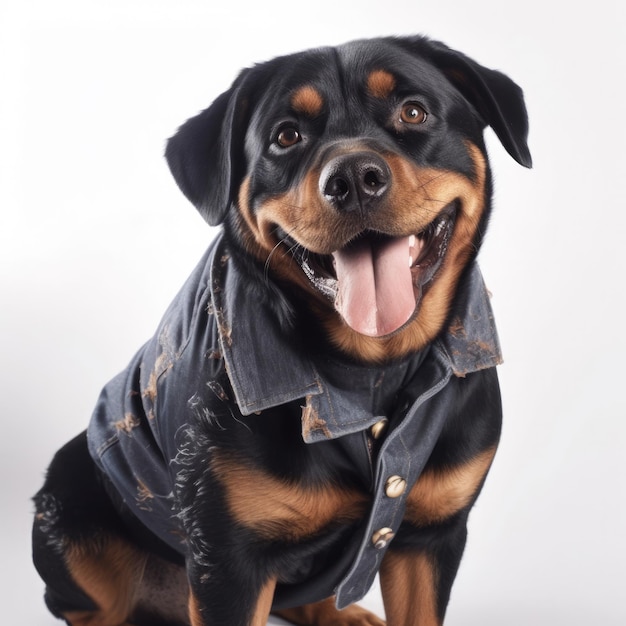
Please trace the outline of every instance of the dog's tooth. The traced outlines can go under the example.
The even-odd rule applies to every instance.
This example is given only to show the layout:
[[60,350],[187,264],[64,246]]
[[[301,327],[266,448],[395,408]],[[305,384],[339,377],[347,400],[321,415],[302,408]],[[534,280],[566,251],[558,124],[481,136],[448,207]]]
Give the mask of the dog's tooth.
[[414,258],[414,254],[416,239],[415,235],[411,235],[409,238],[409,267],[412,267],[415,260]]

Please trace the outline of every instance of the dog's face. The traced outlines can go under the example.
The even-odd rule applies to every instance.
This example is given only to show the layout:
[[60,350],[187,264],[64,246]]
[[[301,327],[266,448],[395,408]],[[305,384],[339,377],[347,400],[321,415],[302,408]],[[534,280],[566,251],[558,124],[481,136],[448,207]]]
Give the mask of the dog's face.
[[485,124],[491,125],[507,150],[523,165],[531,166],[526,142],[527,118],[520,89],[504,75],[487,69],[442,45],[420,38],[363,41],[279,58],[243,72],[231,88],[205,111],[185,124],[168,144],[167,157],[178,184],[212,224],[224,222],[249,254],[271,269],[278,280],[294,286],[308,300],[335,344],[356,358],[369,362],[399,357],[424,346],[435,337],[445,323],[461,274],[480,246],[490,208],[490,176],[482,135]]

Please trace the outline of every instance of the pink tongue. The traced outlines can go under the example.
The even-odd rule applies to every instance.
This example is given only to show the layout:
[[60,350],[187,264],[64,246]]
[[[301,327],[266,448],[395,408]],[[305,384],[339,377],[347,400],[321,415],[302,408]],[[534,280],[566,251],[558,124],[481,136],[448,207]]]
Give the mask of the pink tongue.
[[369,336],[378,337],[392,333],[409,320],[416,307],[416,303],[409,261],[409,237],[402,237],[374,243],[365,240],[333,253],[338,283],[338,293],[335,306],[347,324],[358,333]]

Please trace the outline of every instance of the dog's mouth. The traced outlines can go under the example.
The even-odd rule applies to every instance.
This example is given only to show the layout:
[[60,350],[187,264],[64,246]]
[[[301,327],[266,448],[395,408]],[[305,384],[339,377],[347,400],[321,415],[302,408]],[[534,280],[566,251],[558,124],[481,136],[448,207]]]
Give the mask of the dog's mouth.
[[354,238],[345,246],[329,255],[314,254],[286,237],[282,240],[289,245],[297,261],[313,286],[331,301],[348,326],[360,334],[373,337],[382,337],[396,332],[413,319],[417,313],[424,293],[432,283],[446,253],[453,231],[457,213],[455,204],[450,204],[420,233],[397,237],[369,230],[364,231]]

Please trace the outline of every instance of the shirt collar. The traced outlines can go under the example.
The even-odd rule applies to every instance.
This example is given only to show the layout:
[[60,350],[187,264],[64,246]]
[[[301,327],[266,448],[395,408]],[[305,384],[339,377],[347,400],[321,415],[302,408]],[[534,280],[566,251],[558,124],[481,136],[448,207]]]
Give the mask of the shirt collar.
[[[224,242],[219,240],[212,259],[210,290],[219,333],[222,352],[237,404],[242,414],[249,415],[282,404],[304,399],[302,419],[304,439],[309,441],[342,435],[366,428],[380,419],[358,392],[350,398],[350,389],[342,389],[337,376],[328,376],[326,367],[320,369],[295,342],[294,337],[286,337],[268,303],[253,301],[241,274],[229,258]],[[472,264],[457,298],[455,310],[461,311],[431,347],[439,352],[453,374],[461,378],[474,371],[495,366],[501,362],[500,347],[488,294],[477,264]],[[364,385],[370,385],[380,376],[381,368],[354,368]],[[350,419],[342,418],[335,427],[326,419],[320,419],[320,410],[325,417],[341,412],[348,404]],[[403,366],[404,372],[395,372],[405,378],[408,371],[414,371],[426,354],[426,350]]]
[[223,240],[218,241],[212,260],[210,288],[213,307],[217,322],[221,349],[237,404],[242,414],[247,415],[323,392],[322,382],[314,366],[283,332],[268,303],[255,299],[253,294],[246,286],[245,279],[231,259]]
[[490,300],[490,296],[477,263],[473,263],[466,274],[455,300],[454,313],[446,331],[440,335],[436,344],[445,354],[454,375],[458,377],[464,377],[469,373],[497,366],[502,363],[501,349]]

